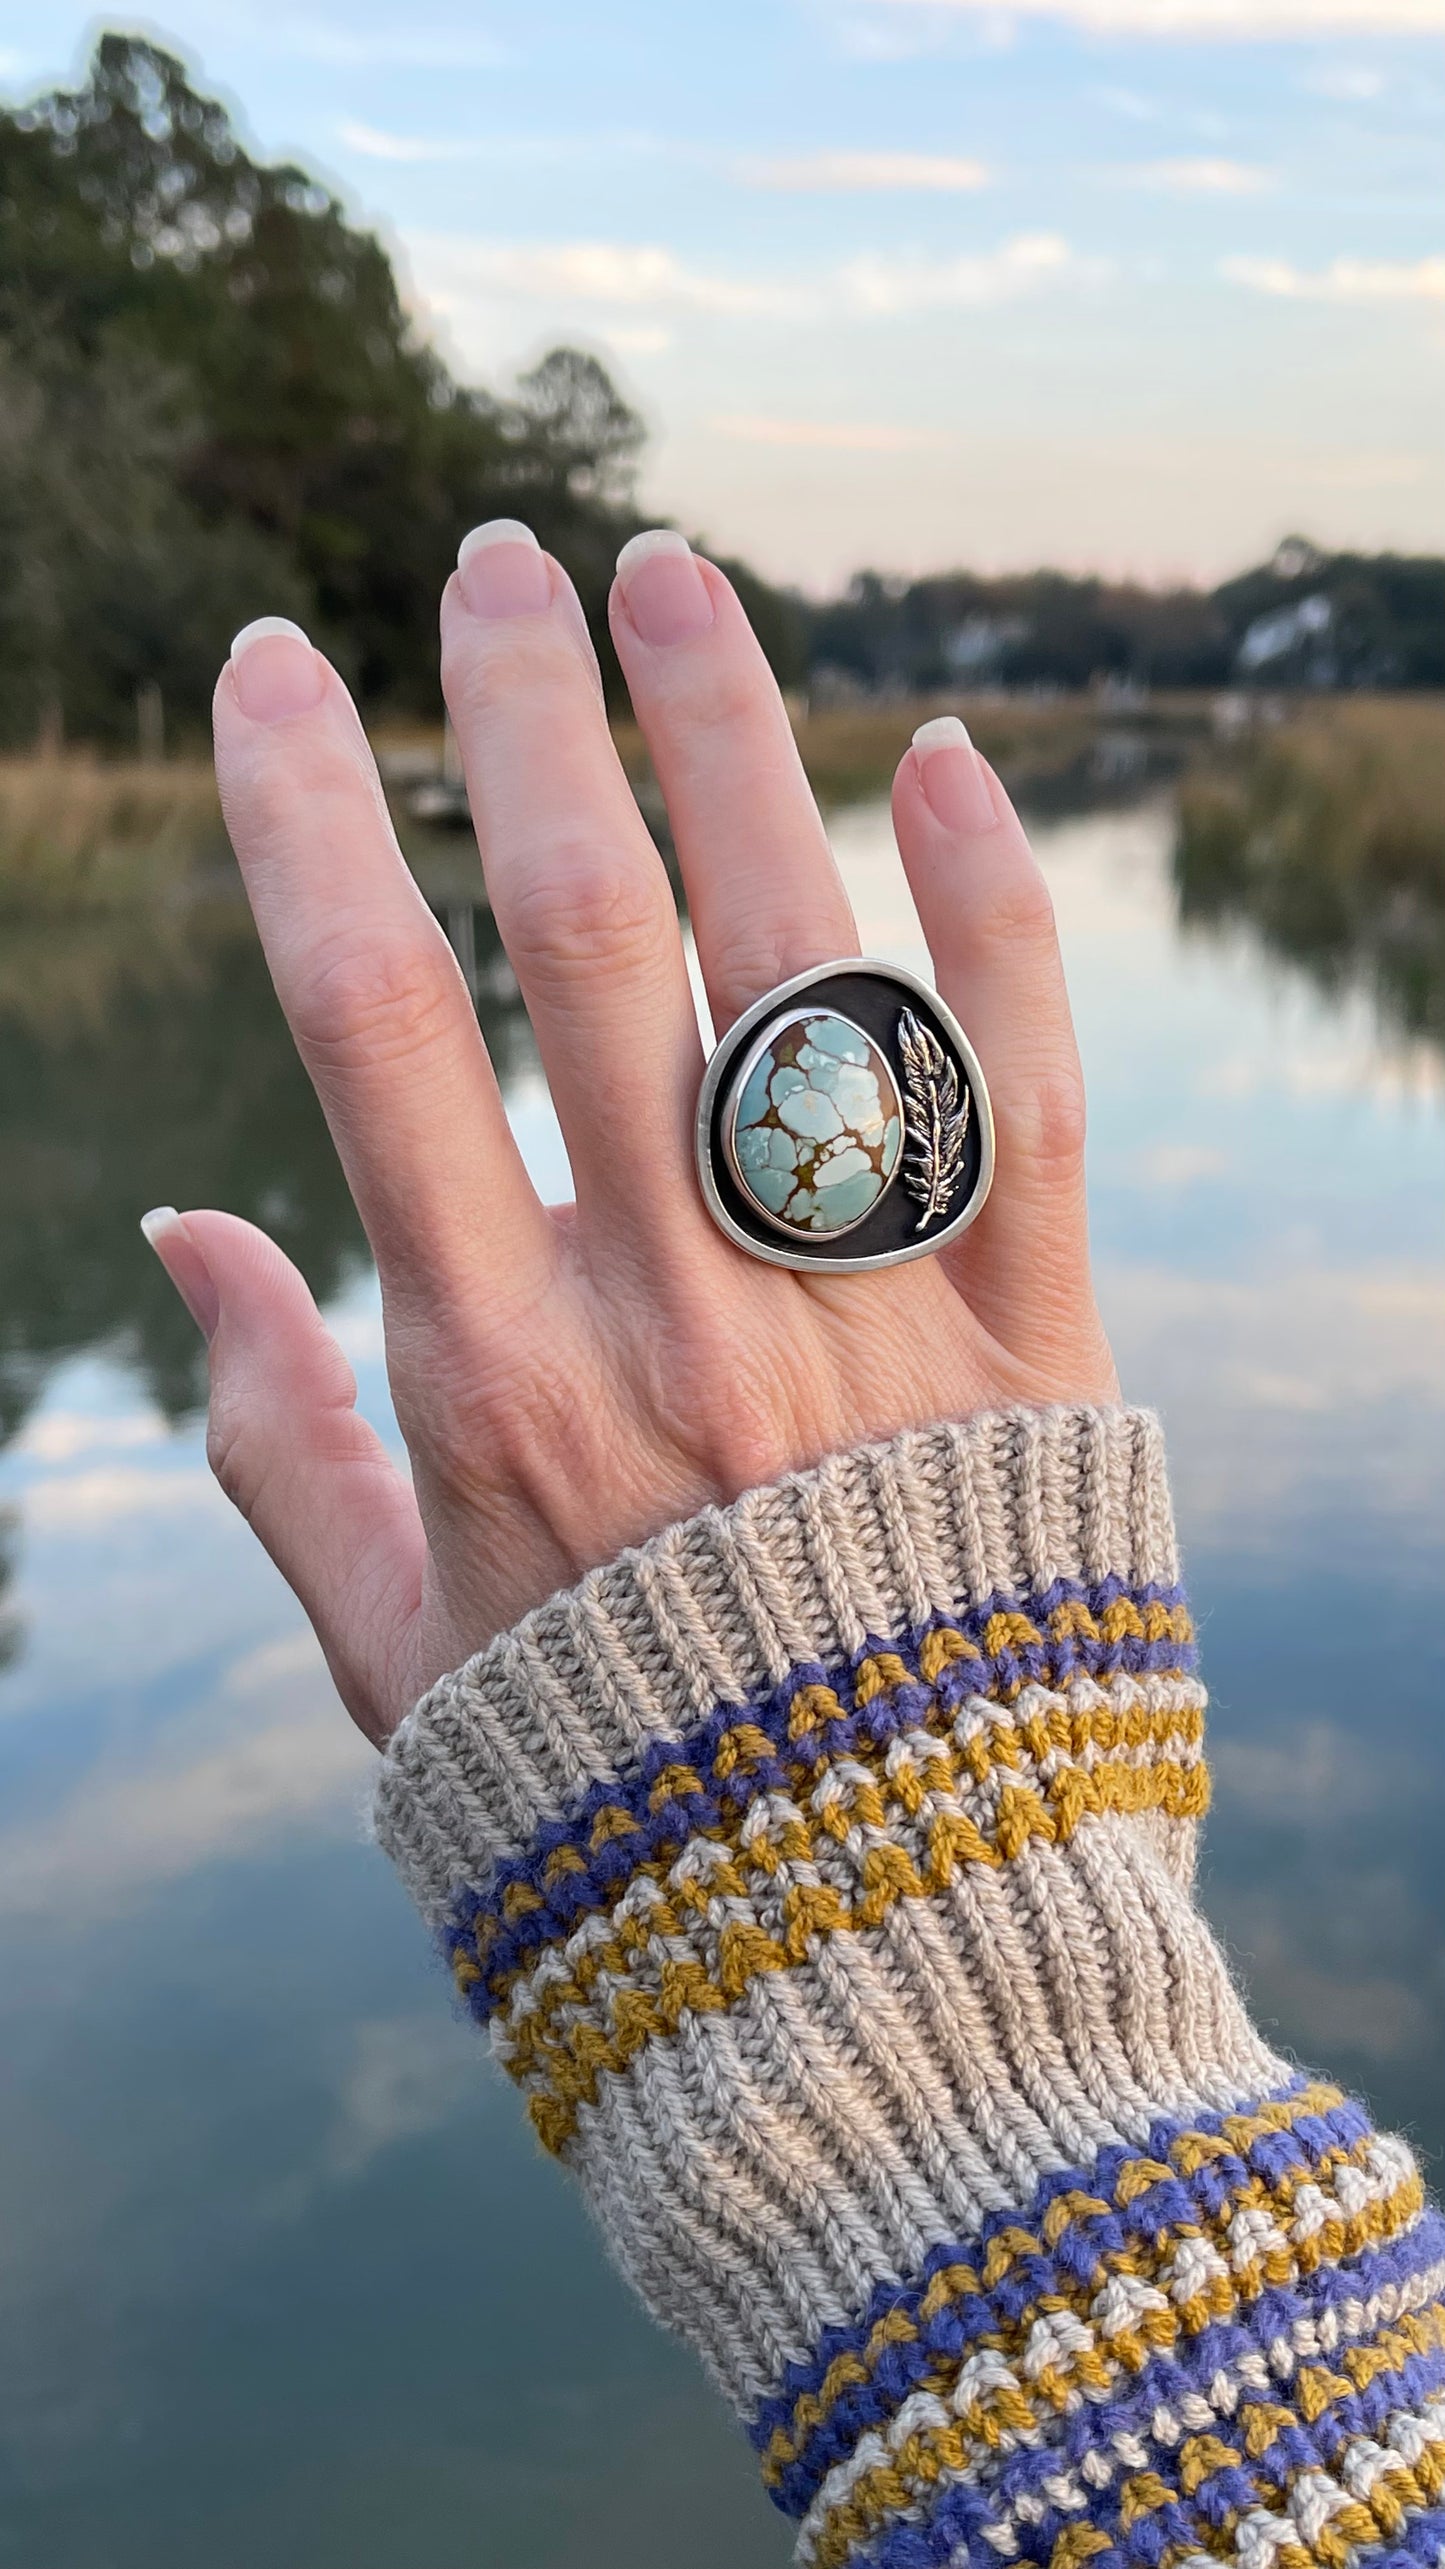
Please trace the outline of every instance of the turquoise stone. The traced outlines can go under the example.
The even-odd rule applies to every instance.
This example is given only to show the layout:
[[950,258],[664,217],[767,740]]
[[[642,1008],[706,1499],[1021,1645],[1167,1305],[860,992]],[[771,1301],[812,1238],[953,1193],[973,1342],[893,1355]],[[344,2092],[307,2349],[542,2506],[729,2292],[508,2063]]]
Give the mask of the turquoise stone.
[[732,1110],[728,1139],[734,1172],[743,1190],[776,1226],[813,1235],[842,1232],[859,1222],[881,1198],[898,1169],[903,1143],[902,1105],[891,1067],[872,1039],[841,1016],[813,1012],[789,1017],[770,1029]]

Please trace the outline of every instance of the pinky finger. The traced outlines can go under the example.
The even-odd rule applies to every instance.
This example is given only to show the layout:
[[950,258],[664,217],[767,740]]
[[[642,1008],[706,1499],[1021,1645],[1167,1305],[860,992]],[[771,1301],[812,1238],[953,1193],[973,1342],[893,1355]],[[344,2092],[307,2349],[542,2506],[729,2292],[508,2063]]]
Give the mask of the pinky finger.
[[210,1367],[209,1461],[223,1489],[246,1519],[313,1624],[342,1700],[363,1733],[380,1745],[414,1696],[419,1606],[427,1546],[412,1489],[355,1407],[356,1379],[297,1268],[263,1232],[224,1212],[163,1209],[145,1216],[142,1231],[208,1340]]

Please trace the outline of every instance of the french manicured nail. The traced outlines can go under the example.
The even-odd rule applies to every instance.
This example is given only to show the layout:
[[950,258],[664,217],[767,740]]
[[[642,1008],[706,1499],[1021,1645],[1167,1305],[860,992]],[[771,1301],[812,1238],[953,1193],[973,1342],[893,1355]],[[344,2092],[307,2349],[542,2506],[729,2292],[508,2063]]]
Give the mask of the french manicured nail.
[[140,1228],[207,1342],[213,1337],[220,1315],[219,1297],[208,1266],[184,1220],[174,1207],[159,1207],[142,1216]]
[[951,830],[975,835],[994,829],[1002,819],[988,774],[961,719],[945,715],[925,723],[914,733],[912,746],[925,799],[941,824]]
[[640,638],[649,645],[662,646],[694,638],[714,622],[713,602],[696,559],[684,536],[672,529],[656,529],[639,533],[624,545],[617,560],[617,575],[629,616]]
[[326,665],[301,627],[287,618],[262,617],[243,627],[231,644],[230,661],[236,698],[243,712],[253,720],[269,723],[309,711],[320,703],[326,684]]
[[550,569],[533,533],[523,522],[505,518],[490,521],[470,531],[463,539],[458,552],[458,578],[467,607],[478,617],[499,619],[541,613],[552,604]]

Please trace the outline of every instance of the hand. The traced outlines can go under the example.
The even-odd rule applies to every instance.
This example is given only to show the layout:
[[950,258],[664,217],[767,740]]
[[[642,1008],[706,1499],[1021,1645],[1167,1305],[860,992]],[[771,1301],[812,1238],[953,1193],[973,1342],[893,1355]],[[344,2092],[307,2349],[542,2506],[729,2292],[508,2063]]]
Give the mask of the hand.
[[[400,1475],[354,1407],[355,1384],[300,1275],[263,1233],[215,1210],[151,1223],[151,1239],[211,1340],[210,1461],[306,1609],[351,1715],[381,1742],[422,1690],[555,1589],[675,1520],[853,1443],[997,1405],[1118,1397],[1087,1271],[1081,1082],[1047,888],[1001,786],[961,736],[908,752],[895,779],[894,824],[940,988],[978,1048],[996,1108],[999,1172],[985,1213],[946,1255],[875,1274],[811,1277],[749,1260],[714,1229],[696,1187],[690,1135],[703,1059],[672,893],[612,748],[587,630],[567,575],[519,527],[500,525],[469,539],[442,601],[442,668],[496,917],[530,1014],[575,1175],[576,1206],[544,1210],[521,1164],[463,979],[398,851],[370,750],[342,681],[295,629],[250,631],[215,691],[217,761],[225,813],[276,987],[339,1150],[380,1271],[390,1383],[414,1478]],[[719,1029],[783,978],[858,949],[855,926],[769,670],[726,578],[671,537],[629,546],[611,602],[617,649],[667,801],[711,1009]]]

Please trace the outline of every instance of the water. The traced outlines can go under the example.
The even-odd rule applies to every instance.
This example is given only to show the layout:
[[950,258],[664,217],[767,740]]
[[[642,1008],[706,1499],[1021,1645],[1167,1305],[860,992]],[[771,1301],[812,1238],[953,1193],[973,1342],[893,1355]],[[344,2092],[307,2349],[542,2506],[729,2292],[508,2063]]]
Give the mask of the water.
[[[738,2569],[784,2562],[789,2540],[713,2398],[609,2276],[570,2194],[449,2005],[412,1915],[358,1823],[371,1758],[339,1713],[295,1606],[205,1474],[192,1331],[133,1226],[150,1202],[218,1201],[267,1222],[306,1267],[356,1365],[368,1411],[387,1418],[375,1286],[338,1172],[244,924],[223,908],[185,931],[10,936],[0,968],[0,1408],[11,1577],[0,1604],[0,2043],[5,2206],[0,2256],[0,2563],[23,2569],[562,2569]],[[1438,1602],[1445,1500],[1445,1064],[1378,1026],[1366,996],[1313,986],[1236,922],[1201,938],[1176,924],[1169,809],[1123,777],[1124,806],[1042,822],[1038,840],[1057,898],[1093,1098],[1092,1189],[1100,1287],[1129,1392],[1163,1405],[1211,1683],[1217,1795],[1204,1892],[1275,2039],[1359,2085],[1429,2153],[1445,2141],[1445,1633]],[[483,918],[462,920],[474,939],[480,1003],[530,1162],[551,1193],[566,1171],[526,1029]],[[919,963],[880,806],[847,813],[835,828],[868,948]]]

